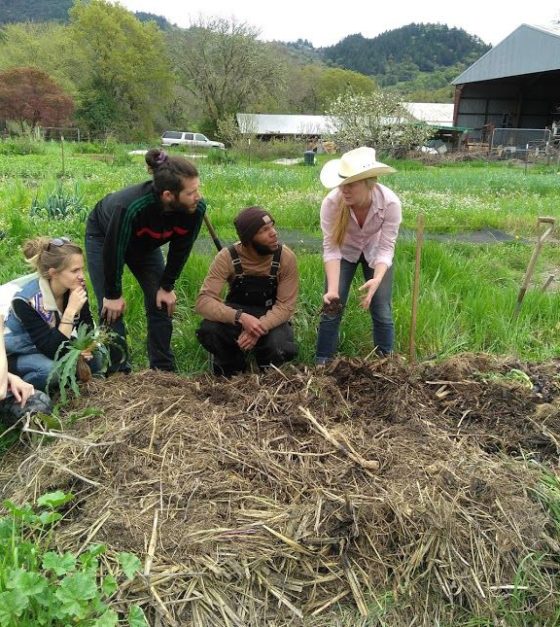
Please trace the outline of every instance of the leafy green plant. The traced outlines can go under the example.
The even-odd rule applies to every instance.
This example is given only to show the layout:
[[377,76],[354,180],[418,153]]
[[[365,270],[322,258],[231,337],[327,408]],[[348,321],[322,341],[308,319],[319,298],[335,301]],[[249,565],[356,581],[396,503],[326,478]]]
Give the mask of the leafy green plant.
[[[111,627],[119,623],[119,615],[110,606],[110,599],[118,591],[119,579],[132,581],[140,569],[140,560],[134,555],[123,551],[116,556],[116,566],[111,568],[111,574],[104,574],[100,558],[107,551],[104,545],[92,545],[79,555],[68,552],[61,553],[51,548],[53,527],[63,516],[56,510],[70,503],[74,497],[71,493],[58,491],[41,496],[34,507],[27,503],[20,506],[9,500],[2,503],[8,515],[0,519],[0,627],[17,627],[23,625],[47,625],[55,627],[71,624],[78,624],[88,627]],[[140,607],[134,605],[129,609],[127,624],[131,627],[144,627],[148,624]]]
[[91,376],[91,371],[84,358],[83,353],[91,353],[99,363],[99,372],[105,372],[110,363],[109,347],[114,341],[115,333],[104,327],[96,327],[90,329],[84,323],[77,328],[76,336],[71,338],[60,346],[56,353],[53,368],[49,376],[48,383],[57,382],[60,392],[61,403],[65,403],[67,399],[67,389],[69,388],[79,397],[79,390],[78,381],[87,381]]
[[88,210],[82,194],[80,193],[78,183],[75,184],[73,192],[67,191],[61,182],[58,182],[53,192],[49,194],[46,198],[40,200],[38,196],[33,199],[30,211],[30,215],[34,217],[45,217],[56,220],[63,220],[69,217],[77,216],[84,219],[87,214]]

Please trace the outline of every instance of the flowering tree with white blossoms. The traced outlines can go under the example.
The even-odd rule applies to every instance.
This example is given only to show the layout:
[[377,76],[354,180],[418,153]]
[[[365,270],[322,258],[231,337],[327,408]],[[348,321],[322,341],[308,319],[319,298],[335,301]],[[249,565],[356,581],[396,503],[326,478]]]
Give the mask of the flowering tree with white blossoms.
[[373,146],[380,153],[388,155],[401,155],[424,144],[433,133],[433,129],[425,123],[415,120],[399,101],[394,94],[378,90],[371,94],[354,94],[349,92],[334,99],[331,103],[327,113],[331,118],[334,132],[333,137],[340,149],[347,150],[360,146]]

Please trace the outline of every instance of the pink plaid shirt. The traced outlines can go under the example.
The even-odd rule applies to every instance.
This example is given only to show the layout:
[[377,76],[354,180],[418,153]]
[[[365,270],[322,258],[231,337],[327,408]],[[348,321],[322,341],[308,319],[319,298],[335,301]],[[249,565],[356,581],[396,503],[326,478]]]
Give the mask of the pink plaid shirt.
[[344,241],[340,247],[333,240],[334,227],[341,197],[339,187],[332,190],[324,199],[321,207],[320,218],[323,235],[323,261],[335,260],[343,258],[349,262],[356,263],[363,252],[368,265],[373,268],[377,263],[385,263],[389,268],[393,260],[395,244],[402,217],[400,200],[393,191],[377,182],[372,191],[372,201],[363,226],[360,227],[352,210],[350,210],[350,217]]

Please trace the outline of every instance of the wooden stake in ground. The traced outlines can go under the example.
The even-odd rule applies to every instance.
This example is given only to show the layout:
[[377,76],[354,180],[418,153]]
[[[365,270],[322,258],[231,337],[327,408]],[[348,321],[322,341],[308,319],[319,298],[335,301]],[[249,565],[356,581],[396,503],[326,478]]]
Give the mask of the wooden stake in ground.
[[547,224],[549,225],[543,232],[537,240],[535,247],[527,268],[522,285],[520,289],[514,311],[514,320],[518,317],[522,302],[532,277],[539,254],[545,241],[551,233],[554,227],[556,221],[555,218],[549,217],[538,217],[538,227],[542,224]]
[[213,226],[205,212],[203,219],[216,248],[218,252],[223,248],[223,246]]
[[421,254],[423,242],[424,228],[424,216],[421,212],[417,218],[416,243],[416,249],[415,268],[413,288],[412,299],[412,305],[410,329],[409,344],[409,358],[410,362],[414,362],[416,358],[415,341],[417,314],[417,304],[418,300],[421,260]]
[[60,139],[61,153],[61,157],[62,173],[61,171],[62,177],[65,177],[65,165],[64,144],[64,136],[61,135]]
[[555,276],[554,274],[550,274],[548,278],[545,282],[541,290],[542,292],[546,292],[549,286],[551,285],[555,278]]

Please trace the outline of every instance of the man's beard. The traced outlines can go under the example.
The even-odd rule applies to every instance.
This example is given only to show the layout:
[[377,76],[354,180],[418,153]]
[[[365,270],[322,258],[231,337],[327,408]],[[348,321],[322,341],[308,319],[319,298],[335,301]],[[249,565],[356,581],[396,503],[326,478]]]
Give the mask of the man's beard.
[[167,212],[182,212],[193,213],[194,209],[182,203],[179,200],[175,199],[168,202],[165,206],[164,210]]
[[273,254],[276,249],[277,249],[278,245],[274,248],[273,249],[268,246],[263,245],[253,241],[252,244],[254,248],[258,255],[263,256],[268,256]]

